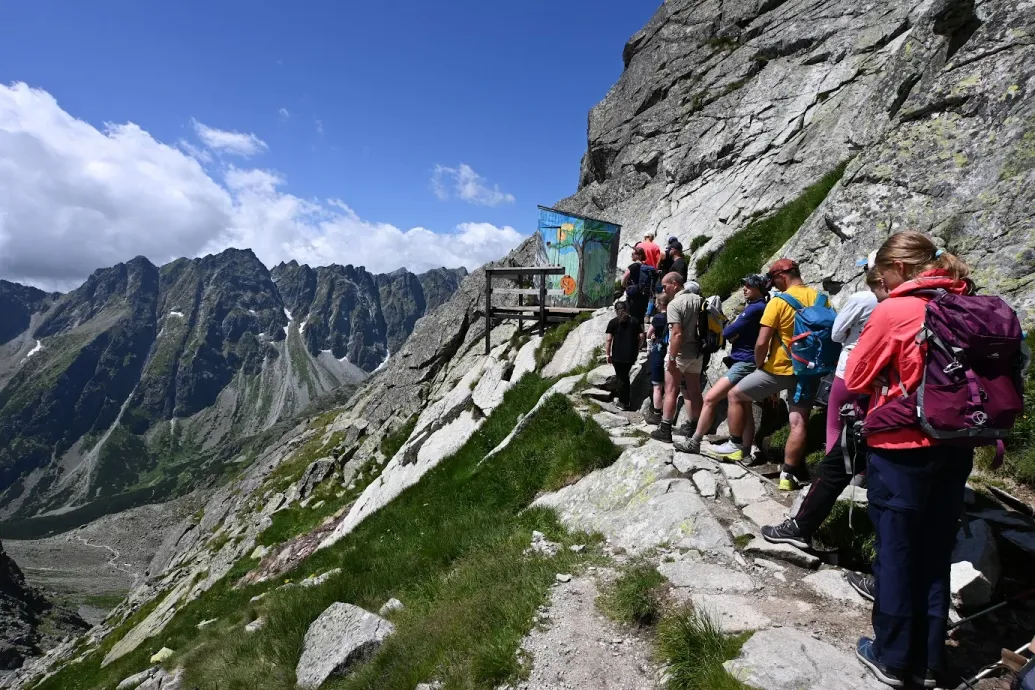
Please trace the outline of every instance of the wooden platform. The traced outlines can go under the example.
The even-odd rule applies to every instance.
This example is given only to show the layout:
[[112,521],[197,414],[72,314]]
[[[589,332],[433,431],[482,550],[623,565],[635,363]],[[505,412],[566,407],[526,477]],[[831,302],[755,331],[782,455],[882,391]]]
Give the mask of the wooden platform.
[[[485,354],[489,354],[491,347],[491,332],[493,320],[517,319],[521,328],[525,320],[537,322],[540,336],[544,335],[546,324],[569,321],[582,313],[596,311],[596,308],[560,307],[546,306],[547,298],[551,296],[560,296],[564,294],[562,290],[550,290],[546,288],[546,277],[552,275],[562,275],[566,272],[563,266],[486,268],[485,315],[486,319],[485,340]],[[493,288],[492,282],[495,277],[511,278],[517,281],[519,285],[527,278],[540,278],[538,288]],[[518,295],[518,306],[492,306],[492,294]],[[537,305],[524,305],[525,296],[537,297]]]

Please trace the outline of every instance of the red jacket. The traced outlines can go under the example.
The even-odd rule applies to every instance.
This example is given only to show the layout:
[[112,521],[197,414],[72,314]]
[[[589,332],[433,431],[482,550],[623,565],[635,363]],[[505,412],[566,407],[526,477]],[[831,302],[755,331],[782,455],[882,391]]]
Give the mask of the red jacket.
[[[913,290],[939,288],[965,295],[969,287],[962,281],[955,281],[942,269],[934,269],[896,288],[887,299],[876,307],[865,326],[856,347],[850,354],[845,371],[845,384],[850,392],[871,395],[870,411],[895,398],[914,392],[918,387],[923,374],[924,354],[915,339],[924,322],[927,299],[910,294]],[[870,447],[886,449],[909,449],[937,445],[918,427],[899,429],[871,435],[866,441]]]

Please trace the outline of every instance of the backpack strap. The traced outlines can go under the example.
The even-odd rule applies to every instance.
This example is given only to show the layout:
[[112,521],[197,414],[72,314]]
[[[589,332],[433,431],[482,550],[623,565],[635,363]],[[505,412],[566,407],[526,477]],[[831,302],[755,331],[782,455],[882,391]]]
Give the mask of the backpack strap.
[[[800,312],[805,307],[797,299],[785,292],[781,292],[776,295],[776,299],[781,299],[790,306],[797,312]],[[793,362],[795,358],[788,345],[783,340],[777,333],[781,346],[787,355],[789,359]]]

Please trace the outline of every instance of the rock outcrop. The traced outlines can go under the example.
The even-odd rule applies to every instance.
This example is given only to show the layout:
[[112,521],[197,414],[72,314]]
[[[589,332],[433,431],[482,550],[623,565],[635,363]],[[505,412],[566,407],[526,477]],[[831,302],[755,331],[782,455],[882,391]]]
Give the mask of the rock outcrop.
[[9,670],[19,668],[27,658],[40,654],[43,650],[54,646],[59,640],[56,636],[78,634],[90,627],[76,615],[52,604],[41,591],[26,584],[23,574],[17,565],[6,553],[0,542],[0,670]]
[[350,604],[336,603],[323,612],[310,626],[305,635],[303,651],[296,670],[296,678],[298,686],[305,689],[318,688],[331,676],[344,674],[353,666],[361,663],[375,653],[385,639],[394,632],[394,625],[380,617]]
[[841,181],[781,253],[801,262],[806,280],[835,294],[860,278],[856,260],[878,246],[889,233],[907,228],[931,233],[974,267],[980,284],[1007,297],[1029,322],[1035,317],[1035,147],[1035,38],[1035,15],[1029,2],[959,0],[858,4],[820,0],[707,2],[668,0],[624,48],[624,75],[589,116],[589,148],[583,159],[578,192],[559,207],[623,223],[623,242],[636,241],[647,228],[663,238],[675,234],[701,259],[716,251],[749,221],[785,205],[841,163],[851,161]]

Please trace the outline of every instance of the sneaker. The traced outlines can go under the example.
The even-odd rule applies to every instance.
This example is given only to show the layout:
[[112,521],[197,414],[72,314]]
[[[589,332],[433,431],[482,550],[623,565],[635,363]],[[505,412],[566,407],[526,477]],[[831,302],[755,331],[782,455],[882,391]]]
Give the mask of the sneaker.
[[753,467],[766,464],[768,461],[761,449],[753,445],[750,453],[745,456],[741,463],[744,467]]
[[782,491],[794,491],[811,482],[807,467],[803,465],[797,468],[784,464],[781,471],[778,489]]
[[851,587],[864,598],[872,602],[875,601],[875,582],[874,577],[851,571],[847,571],[844,576]]
[[730,462],[741,462],[745,456],[742,447],[731,442],[731,440],[721,445],[711,447],[704,453],[708,456],[721,461]]
[[644,416],[644,420],[646,424],[653,425],[659,425],[662,421],[662,413],[659,411],[655,411],[652,409],[646,412]]
[[891,687],[899,688],[904,687],[905,683],[901,675],[885,666],[877,656],[873,647],[873,639],[865,637],[861,637],[857,644],[856,656],[864,666],[870,670],[879,681]]
[[666,443],[673,443],[671,425],[669,424],[662,423],[650,433],[651,438]]
[[674,443],[675,450],[682,452],[696,454],[700,454],[701,450],[701,439],[695,437],[691,435],[684,441],[678,441]]
[[917,673],[910,674],[910,680],[915,686],[926,688],[937,688],[939,685],[938,675],[932,670],[928,669],[923,676],[922,676]]
[[804,550],[811,548],[810,540],[805,537],[801,532],[796,522],[793,518],[788,518],[783,523],[773,526],[763,526],[761,532],[764,539],[768,542],[776,544],[788,544]]

